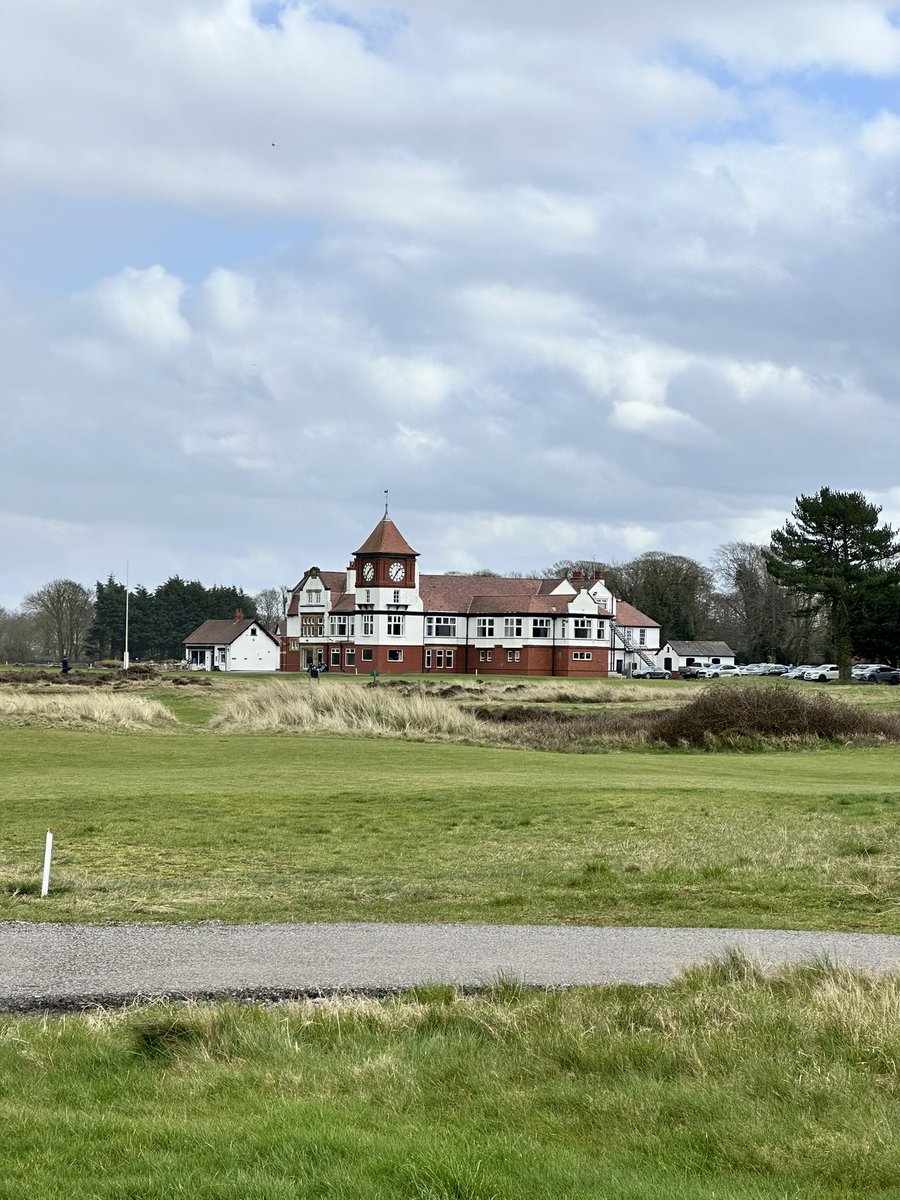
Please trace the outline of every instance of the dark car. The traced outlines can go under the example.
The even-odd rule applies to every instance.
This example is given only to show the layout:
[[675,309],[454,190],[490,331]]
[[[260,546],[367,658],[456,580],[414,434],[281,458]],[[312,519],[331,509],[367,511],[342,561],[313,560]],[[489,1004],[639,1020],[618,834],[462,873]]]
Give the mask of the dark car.
[[668,679],[671,677],[670,672],[664,669],[660,668],[643,667],[632,672],[632,678],[639,679]]
[[900,684],[900,668],[896,668],[887,666],[877,666],[870,669],[857,677],[861,682],[876,683],[885,683],[895,685]]
[[700,671],[705,670],[708,664],[701,662],[695,662],[682,666],[679,670],[681,677],[686,679],[691,678],[695,679],[700,677]]

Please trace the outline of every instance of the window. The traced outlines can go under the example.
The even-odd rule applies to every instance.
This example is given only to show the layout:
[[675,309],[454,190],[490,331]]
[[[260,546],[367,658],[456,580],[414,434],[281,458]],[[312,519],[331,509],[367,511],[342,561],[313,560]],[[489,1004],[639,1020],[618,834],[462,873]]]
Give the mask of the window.
[[373,659],[373,650],[370,648],[363,648],[361,651],[361,657],[363,662],[371,662]]
[[592,652],[584,651],[573,651],[573,659],[577,661],[590,661],[592,658]]
[[301,635],[304,637],[320,637],[324,635],[324,616],[317,616],[315,617],[303,617],[301,620]]
[[306,599],[305,603],[308,605],[321,605],[322,601],[322,591],[317,589],[306,590]]
[[332,667],[340,667],[341,656],[339,647],[333,647],[331,650],[331,654],[330,659]]
[[351,647],[348,647],[345,652],[345,661],[347,666],[355,666],[356,658],[355,648]]
[[290,651],[295,651],[299,650],[299,639],[295,638],[290,638],[288,643],[288,647]]
[[426,670],[431,669],[432,665],[432,653],[431,649],[426,649],[424,656],[424,665]]
[[519,617],[504,617],[504,638],[520,638],[522,635],[522,619]]
[[257,636],[257,632],[258,632],[256,627],[251,627],[249,633],[250,631],[250,636],[255,638]]
[[520,662],[520,650],[507,650],[507,662]]
[[444,651],[440,649],[436,651],[436,664],[437,668],[442,669],[444,665]]
[[425,635],[431,637],[455,637],[457,634],[457,621],[456,617],[451,617],[440,616],[436,617],[427,617],[425,623]]
[[220,666],[226,665],[226,652],[225,648],[220,648],[218,652],[218,662]]
[[405,632],[405,614],[393,612],[388,614],[387,629],[388,636],[403,636]]
[[544,617],[532,619],[532,636],[536,638],[550,638],[551,626],[550,618]]
[[400,590],[393,590],[393,603],[398,604],[400,601]]
[[644,646],[646,643],[646,628],[640,628],[639,633],[639,645]]
[[597,639],[605,639],[606,635],[605,621],[599,620],[597,624]]
[[454,651],[448,649],[446,652],[446,665],[447,669],[452,669],[454,664]]
[[477,619],[476,636],[481,638],[494,636],[494,620],[491,618],[481,617]]
[[372,636],[374,633],[374,616],[370,613],[365,613],[362,617],[362,636]]
[[568,635],[568,620],[563,618],[560,622],[560,637],[565,639]]
[[388,649],[388,662],[403,662],[403,649]]
[[365,603],[371,603],[371,591],[367,589],[365,592]]
[[481,650],[479,653],[479,661],[484,662],[492,662],[492,650]]
[[580,639],[586,639],[591,637],[592,629],[592,620],[589,618],[574,618],[574,637]]
[[347,614],[331,615],[330,622],[330,635],[345,637],[354,635],[354,619],[352,615]]

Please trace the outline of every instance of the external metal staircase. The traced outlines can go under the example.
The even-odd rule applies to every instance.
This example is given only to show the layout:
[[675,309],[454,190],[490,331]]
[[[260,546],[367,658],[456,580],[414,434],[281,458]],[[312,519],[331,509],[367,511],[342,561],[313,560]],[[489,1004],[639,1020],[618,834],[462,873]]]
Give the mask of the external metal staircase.
[[647,654],[641,647],[634,643],[630,636],[622,632],[617,625],[614,630],[616,642],[620,643],[626,650],[637,655],[645,665],[651,668],[655,668],[657,664],[654,659]]

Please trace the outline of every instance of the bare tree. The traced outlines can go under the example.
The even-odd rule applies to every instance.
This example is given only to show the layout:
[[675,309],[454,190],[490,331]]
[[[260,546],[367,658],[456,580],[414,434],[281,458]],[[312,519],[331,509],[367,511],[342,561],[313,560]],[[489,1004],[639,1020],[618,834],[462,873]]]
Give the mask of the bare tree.
[[808,611],[804,612],[802,598],[774,579],[767,567],[767,552],[763,546],[745,542],[734,542],[719,546],[714,559],[716,569],[725,586],[718,596],[720,621],[731,630],[732,645],[751,659],[775,661],[803,661],[822,650],[823,630],[821,621]]
[[81,656],[84,643],[94,619],[94,593],[73,580],[59,579],[51,582],[26,597],[23,603],[23,612],[33,618],[44,650],[58,659],[67,657],[75,660]]
[[0,607],[0,662],[29,662],[36,657],[38,650],[38,639],[34,618],[20,611],[10,611]]
[[256,609],[257,619],[264,628],[273,634],[277,632],[279,623],[285,615],[290,589],[284,586],[278,588],[269,588],[261,590],[254,598]]

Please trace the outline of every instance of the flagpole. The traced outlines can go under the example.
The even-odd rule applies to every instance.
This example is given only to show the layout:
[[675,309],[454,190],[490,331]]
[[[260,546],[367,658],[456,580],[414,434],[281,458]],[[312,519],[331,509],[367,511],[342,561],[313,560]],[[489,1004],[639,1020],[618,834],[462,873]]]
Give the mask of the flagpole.
[[127,558],[126,563],[126,583],[125,606],[125,627],[124,642],[123,669],[129,670],[129,652],[128,648],[129,634],[129,561]]

